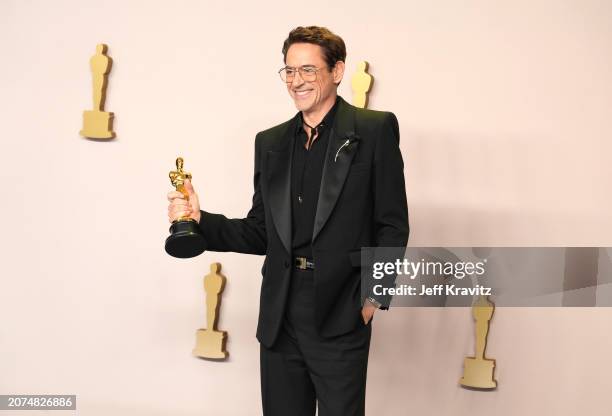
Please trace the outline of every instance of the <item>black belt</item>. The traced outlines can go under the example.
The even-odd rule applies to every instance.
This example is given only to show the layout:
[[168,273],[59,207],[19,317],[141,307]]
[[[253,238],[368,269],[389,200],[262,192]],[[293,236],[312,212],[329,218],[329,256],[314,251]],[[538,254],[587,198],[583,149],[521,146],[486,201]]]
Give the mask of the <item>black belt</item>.
[[295,257],[294,260],[294,266],[298,269],[305,270],[309,269],[310,270],[314,270],[314,263],[312,260],[305,257]]

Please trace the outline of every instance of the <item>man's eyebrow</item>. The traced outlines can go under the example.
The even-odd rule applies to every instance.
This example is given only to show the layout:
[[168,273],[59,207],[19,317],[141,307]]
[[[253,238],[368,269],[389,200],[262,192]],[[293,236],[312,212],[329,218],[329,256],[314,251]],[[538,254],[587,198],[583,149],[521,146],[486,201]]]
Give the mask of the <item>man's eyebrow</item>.
[[295,69],[298,68],[304,68],[309,67],[316,68],[316,66],[312,64],[307,64],[299,67],[297,67],[286,65],[285,68]]

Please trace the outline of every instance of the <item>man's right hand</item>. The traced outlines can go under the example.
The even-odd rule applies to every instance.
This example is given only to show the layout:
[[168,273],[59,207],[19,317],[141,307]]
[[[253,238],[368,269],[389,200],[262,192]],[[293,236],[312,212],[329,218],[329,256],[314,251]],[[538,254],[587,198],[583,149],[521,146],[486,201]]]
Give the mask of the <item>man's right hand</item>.
[[177,191],[170,191],[167,195],[168,200],[170,203],[168,209],[168,214],[169,222],[171,223],[182,217],[188,217],[194,219],[199,223],[201,214],[198,196],[195,192],[189,179],[186,179],[184,183],[184,187],[188,194],[188,200],[186,200],[183,194]]

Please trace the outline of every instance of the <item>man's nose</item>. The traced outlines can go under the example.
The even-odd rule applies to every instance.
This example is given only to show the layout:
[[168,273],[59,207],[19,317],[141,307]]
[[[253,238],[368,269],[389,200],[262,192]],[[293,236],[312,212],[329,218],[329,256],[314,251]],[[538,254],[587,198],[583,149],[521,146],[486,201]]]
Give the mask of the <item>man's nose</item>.
[[291,84],[292,88],[295,88],[300,86],[305,83],[304,82],[299,71],[296,71],[293,79]]

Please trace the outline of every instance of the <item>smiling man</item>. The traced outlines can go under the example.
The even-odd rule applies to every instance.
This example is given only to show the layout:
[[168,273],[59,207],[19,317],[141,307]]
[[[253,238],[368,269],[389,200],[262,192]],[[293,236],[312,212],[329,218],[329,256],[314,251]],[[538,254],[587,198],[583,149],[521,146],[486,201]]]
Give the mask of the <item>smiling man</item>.
[[245,218],[229,218],[200,209],[198,196],[190,182],[186,183],[189,202],[177,191],[168,192],[170,222],[187,215],[199,222],[209,250],[266,255],[263,267],[257,337],[260,342],[260,362],[263,412],[265,416],[313,416],[318,405],[319,416],[364,416],[367,366],[373,315],[378,306],[385,309],[390,299],[368,294],[362,299],[360,273],[360,247],[406,247],[409,231],[403,164],[399,144],[399,129],[396,117],[391,113],[355,108],[336,94],[345,70],[346,47],[342,39],[324,27],[309,26],[293,29],[283,44],[284,67],[278,72],[299,112],[291,120],[257,134],[255,141],[254,193],[250,210]]

